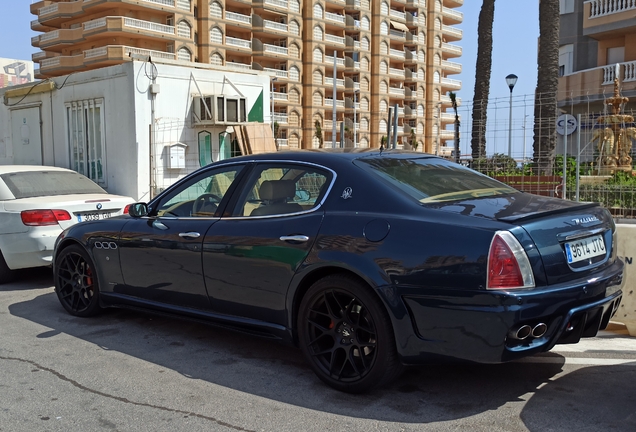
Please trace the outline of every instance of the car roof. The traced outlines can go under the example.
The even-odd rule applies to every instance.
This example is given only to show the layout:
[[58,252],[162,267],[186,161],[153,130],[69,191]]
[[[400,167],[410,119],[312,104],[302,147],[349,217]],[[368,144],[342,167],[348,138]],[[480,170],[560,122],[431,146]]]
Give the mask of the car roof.
[[395,157],[414,158],[429,157],[434,158],[437,156],[420,152],[386,149],[382,151],[378,148],[324,148],[322,149],[299,149],[281,150],[276,152],[255,154],[235,157],[221,161],[219,162],[225,162],[269,160],[295,160],[308,162],[323,163],[330,161],[348,161],[365,157]]
[[61,171],[74,172],[70,170],[65,168],[63,168],[50,166],[34,165],[0,165],[0,174],[15,173],[19,172],[50,171]]

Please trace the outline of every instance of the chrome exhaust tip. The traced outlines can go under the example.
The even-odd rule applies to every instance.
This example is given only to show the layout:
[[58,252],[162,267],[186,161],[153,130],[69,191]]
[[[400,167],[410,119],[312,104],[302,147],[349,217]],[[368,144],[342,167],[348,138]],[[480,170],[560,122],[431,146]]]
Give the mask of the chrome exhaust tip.
[[548,327],[545,323],[539,323],[532,328],[532,336],[536,338],[542,337],[546,332]]
[[528,325],[523,325],[518,328],[519,329],[513,330],[511,330],[510,335],[511,338],[519,340],[523,340],[530,336],[532,332],[532,328]]

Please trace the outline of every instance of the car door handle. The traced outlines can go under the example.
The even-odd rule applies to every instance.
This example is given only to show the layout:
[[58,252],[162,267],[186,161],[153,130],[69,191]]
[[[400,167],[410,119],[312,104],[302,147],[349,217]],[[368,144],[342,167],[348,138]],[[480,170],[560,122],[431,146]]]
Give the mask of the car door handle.
[[281,236],[280,239],[282,241],[288,241],[303,242],[307,242],[309,239],[309,237],[304,235],[294,235],[290,236]]
[[200,233],[196,232],[186,232],[182,233],[179,233],[179,236],[183,238],[194,239],[200,237]]

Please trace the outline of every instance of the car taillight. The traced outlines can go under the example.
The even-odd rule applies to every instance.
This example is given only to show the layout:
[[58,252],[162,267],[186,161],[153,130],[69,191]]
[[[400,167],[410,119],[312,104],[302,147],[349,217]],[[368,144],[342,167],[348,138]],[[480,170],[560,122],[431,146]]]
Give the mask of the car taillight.
[[129,205],[126,205],[123,211],[123,214],[129,214],[129,209],[131,205],[132,204],[127,204]]
[[509,231],[498,231],[493,238],[490,248],[488,261],[487,280],[487,289],[510,289],[535,287],[533,273],[528,258],[523,248],[516,238]]
[[31,226],[43,226],[56,225],[60,221],[72,220],[70,214],[65,210],[27,210],[21,212],[21,218],[24,225]]

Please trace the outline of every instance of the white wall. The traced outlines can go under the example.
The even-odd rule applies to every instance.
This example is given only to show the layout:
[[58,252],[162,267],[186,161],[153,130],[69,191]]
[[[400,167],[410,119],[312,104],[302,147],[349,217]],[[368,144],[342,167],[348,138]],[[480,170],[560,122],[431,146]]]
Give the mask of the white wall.
[[[167,171],[161,149],[152,153],[155,163],[151,163],[150,140],[150,128],[152,116],[150,87],[153,69],[151,64],[140,60],[109,67],[55,78],[56,87],[53,91],[11,98],[7,101],[18,106],[39,106],[41,115],[42,164],[71,168],[70,152],[68,140],[66,103],[103,98],[104,119],[106,188],[108,192],[132,196],[136,199],[146,201],[150,199],[151,181],[156,186],[165,187],[199,167],[198,157],[197,134],[203,128],[196,128],[191,122],[192,97],[200,94],[199,90],[205,95],[216,94],[239,95],[230,82],[247,98],[247,113],[263,91],[265,119],[269,117],[269,76],[265,74],[246,74],[217,70],[203,66],[198,68],[169,64],[156,63],[156,83],[160,86],[155,101],[155,125],[168,125],[155,140],[162,146],[167,142],[182,142],[188,144],[186,151],[187,168]],[[0,103],[0,164],[14,164],[13,145],[11,139],[11,120],[10,107]],[[207,127],[215,140],[226,126]],[[0,97],[6,92],[0,89]]]

